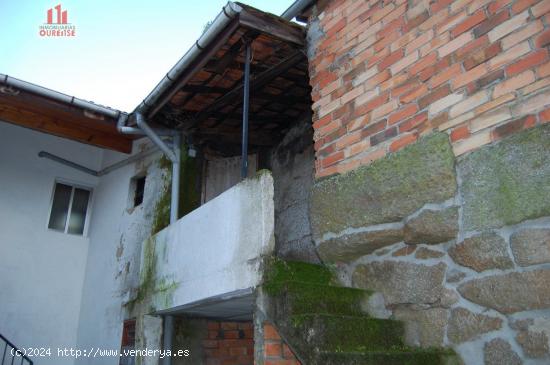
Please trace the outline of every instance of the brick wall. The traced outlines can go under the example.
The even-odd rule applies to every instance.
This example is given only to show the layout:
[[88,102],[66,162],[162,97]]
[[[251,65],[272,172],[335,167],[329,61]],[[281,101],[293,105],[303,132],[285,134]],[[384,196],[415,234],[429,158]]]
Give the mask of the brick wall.
[[550,120],[550,65],[549,58],[550,32],[550,0],[544,0],[373,0],[367,1],[331,0],[323,8],[320,1],[310,20],[310,72],[313,100],[316,160],[316,176],[320,177],[344,172],[398,150],[435,129],[448,132],[457,156],[521,130]]
[[302,365],[296,358],[292,351],[281,338],[275,328],[269,322],[264,322],[263,327],[263,332],[264,336],[263,341],[263,365]]
[[208,333],[208,338],[203,340],[203,348],[205,356],[205,365],[252,365],[254,362],[254,334],[252,322],[228,322],[210,321],[207,323]]

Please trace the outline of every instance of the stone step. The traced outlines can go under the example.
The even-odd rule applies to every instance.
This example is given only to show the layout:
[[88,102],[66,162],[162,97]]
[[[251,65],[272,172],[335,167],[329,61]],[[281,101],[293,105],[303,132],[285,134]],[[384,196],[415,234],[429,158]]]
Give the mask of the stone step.
[[375,350],[388,350],[403,347],[403,325],[400,321],[370,318],[365,316],[355,316],[324,314],[305,314],[290,316],[290,326],[293,338],[299,338],[307,346],[316,351],[356,351],[361,352]]
[[362,352],[324,352],[320,353],[318,363],[325,365],[458,365],[462,364],[457,355],[452,350],[408,349],[401,350],[376,351]]
[[283,283],[290,281],[296,281],[321,285],[329,285],[334,282],[332,272],[325,266],[295,261],[285,261],[277,259],[270,263],[266,271],[266,276],[264,282],[264,286],[268,292],[278,292]]
[[296,281],[287,281],[282,284],[280,295],[280,299],[284,304],[289,315],[308,314],[316,314],[316,313],[366,316],[361,308],[361,304],[367,301],[372,292],[366,290],[334,286]]

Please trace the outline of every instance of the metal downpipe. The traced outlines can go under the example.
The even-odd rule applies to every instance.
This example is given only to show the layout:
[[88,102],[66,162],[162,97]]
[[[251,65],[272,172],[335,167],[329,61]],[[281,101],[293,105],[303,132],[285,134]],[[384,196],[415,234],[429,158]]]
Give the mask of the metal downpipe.
[[179,198],[180,172],[180,148],[181,138],[179,134],[175,134],[173,137],[173,152],[175,155],[175,160],[172,160],[172,175],[171,198],[170,221],[170,224],[174,223],[178,220]]
[[249,117],[249,109],[250,87],[250,71],[251,49],[251,45],[248,41],[246,45],[245,56],[244,85],[243,106],[242,139],[242,148],[241,165],[242,163],[241,172],[241,177],[244,179],[248,176],[248,139]]
[[[174,317],[170,315],[165,315],[163,319],[164,319],[163,326],[163,347],[164,351],[172,351],[172,344],[174,324]],[[172,360],[171,356],[165,356],[162,361],[162,365],[172,365]]]
[[181,137],[179,133],[173,133],[172,140],[172,145],[173,149],[171,149],[151,127],[147,123],[144,116],[140,113],[136,113],[136,122],[140,130],[142,130],[165,154],[172,162],[172,179],[171,196],[170,219],[171,224],[177,221],[178,217],[179,193],[180,169],[180,149]]

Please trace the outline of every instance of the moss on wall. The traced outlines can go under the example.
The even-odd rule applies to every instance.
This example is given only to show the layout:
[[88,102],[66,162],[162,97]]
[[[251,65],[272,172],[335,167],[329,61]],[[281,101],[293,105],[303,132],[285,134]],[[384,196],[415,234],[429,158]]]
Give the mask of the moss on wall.
[[[180,162],[179,201],[178,214],[178,218],[182,217],[200,206],[200,187],[196,185],[200,184],[200,164],[197,158],[189,157],[187,153],[187,146],[183,143],[181,147]],[[163,191],[154,209],[152,227],[152,234],[155,234],[169,225],[171,198],[171,185],[172,163],[164,154],[159,161],[159,168],[165,170],[165,182]]]

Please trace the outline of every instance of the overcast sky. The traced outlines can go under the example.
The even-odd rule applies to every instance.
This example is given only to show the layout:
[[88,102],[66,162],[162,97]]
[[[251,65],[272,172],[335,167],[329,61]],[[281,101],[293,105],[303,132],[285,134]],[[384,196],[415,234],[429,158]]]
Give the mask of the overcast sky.
[[[47,38],[39,36],[39,26],[46,22],[47,10],[61,3],[54,0],[0,0],[0,73],[5,74],[74,96],[125,111],[132,111],[188,49],[201,34],[206,23],[214,19],[227,1],[222,0],[69,0],[61,2],[62,9],[68,11],[68,22],[76,26],[76,38]],[[294,0],[246,0],[240,1],[279,16]]]

